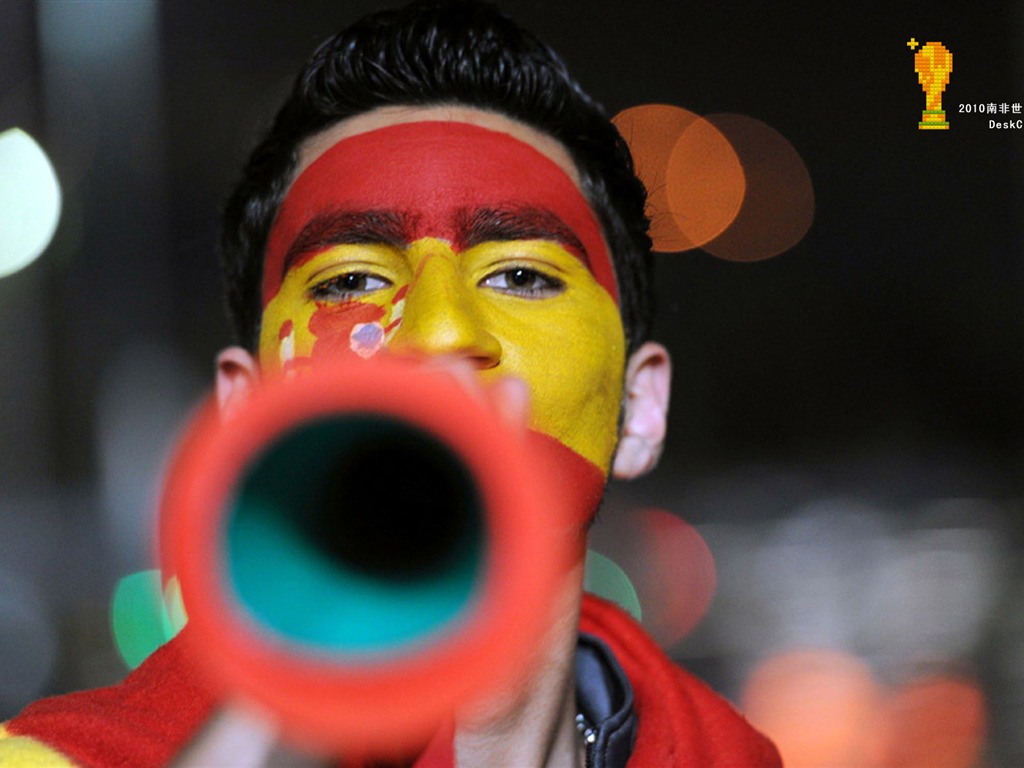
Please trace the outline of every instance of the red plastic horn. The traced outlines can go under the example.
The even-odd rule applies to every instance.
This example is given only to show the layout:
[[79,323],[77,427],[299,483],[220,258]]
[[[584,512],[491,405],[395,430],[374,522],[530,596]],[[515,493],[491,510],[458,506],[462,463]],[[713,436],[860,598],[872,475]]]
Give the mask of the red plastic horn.
[[161,564],[165,579],[177,577],[189,623],[190,649],[219,693],[247,700],[271,715],[284,739],[322,751],[350,755],[393,754],[418,747],[459,708],[505,691],[528,665],[552,617],[552,600],[579,543],[549,472],[527,448],[527,436],[507,427],[480,398],[471,396],[448,372],[408,361],[383,358],[323,365],[290,379],[278,378],[261,385],[241,408],[224,417],[209,403],[190,424],[170,469],[161,508]]

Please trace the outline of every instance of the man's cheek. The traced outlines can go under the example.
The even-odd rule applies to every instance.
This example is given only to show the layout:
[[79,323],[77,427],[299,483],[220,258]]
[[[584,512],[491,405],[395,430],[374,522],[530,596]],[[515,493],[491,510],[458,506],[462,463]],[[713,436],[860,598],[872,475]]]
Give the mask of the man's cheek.
[[[621,390],[610,376],[579,376],[580,366],[553,366],[543,375],[535,377],[534,396],[537,402],[534,417],[534,428],[556,439],[606,472],[617,437],[617,415]],[[565,385],[566,381],[576,382],[577,387],[570,391]]]
[[384,342],[385,336],[384,320],[386,312],[384,307],[368,302],[350,301],[337,304],[318,305],[309,321],[308,328],[312,343],[309,355],[314,361],[354,354],[366,359],[377,353]]
[[532,398],[532,429],[554,438],[603,470],[607,469],[617,436],[617,417],[621,396],[622,357],[621,346],[614,337],[608,338],[581,333],[562,332],[556,339],[534,329],[531,340],[529,332],[522,332],[518,341],[508,337],[506,347],[513,350],[506,361],[505,370],[523,379],[530,387]]

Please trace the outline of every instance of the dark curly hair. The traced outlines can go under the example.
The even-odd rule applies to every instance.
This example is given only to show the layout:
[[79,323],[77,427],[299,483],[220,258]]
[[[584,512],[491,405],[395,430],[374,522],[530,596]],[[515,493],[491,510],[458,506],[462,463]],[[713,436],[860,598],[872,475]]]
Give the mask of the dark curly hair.
[[643,185],[636,178],[627,146],[601,107],[583,91],[555,52],[490,5],[474,0],[423,0],[400,9],[373,13],[323,42],[308,61],[262,142],[255,148],[224,210],[221,238],[221,255],[228,308],[237,341],[254,352],[258,343],[261,312],[260,286],[267,237],[295,170],[301,142],[338,121],[385,106],[463,105],[496,112],[531,126],[561,142],[576,164],[584,193],[598,217],[611,252],[619,287],[621,312],[630,352],[649,336],[652,312],[650,243]]

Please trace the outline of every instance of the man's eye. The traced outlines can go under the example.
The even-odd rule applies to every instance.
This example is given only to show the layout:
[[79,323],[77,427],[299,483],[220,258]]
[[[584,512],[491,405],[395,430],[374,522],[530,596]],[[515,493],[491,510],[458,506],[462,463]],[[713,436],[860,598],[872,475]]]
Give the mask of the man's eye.
[[387,279],[366,273],[348,273],[329,278],[314,285],[309,292],[312,299],[319,302],[341,302],[380,290],[392,285]]
[[484,278],[480,284],[503,293],[511,294],[527,298],[543,298],[556,295],[565,290],[565,284],[557,279],[543,274],[533,269],[522,267],[515,267],[496,272]]

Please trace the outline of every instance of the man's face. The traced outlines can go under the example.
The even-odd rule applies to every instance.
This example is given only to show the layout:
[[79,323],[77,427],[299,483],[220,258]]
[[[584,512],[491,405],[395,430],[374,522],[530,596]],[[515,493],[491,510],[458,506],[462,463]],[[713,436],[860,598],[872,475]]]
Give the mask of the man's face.
[[493,113],[457,108],[390,108],[344,121],[305,144],[299,171],[270,235],[265,268],[259,362],[265,372],[298,370],[323,356],[371,356],[384,349],[405,354],[441,355],[469,359],[484,380],[511,375],[526,381],[531,391],[532,429],[554,438],[607,474],[616,443],[625,351],[614,274],[600,228],[575,179],[575,170],[562,145],[536,131]]

